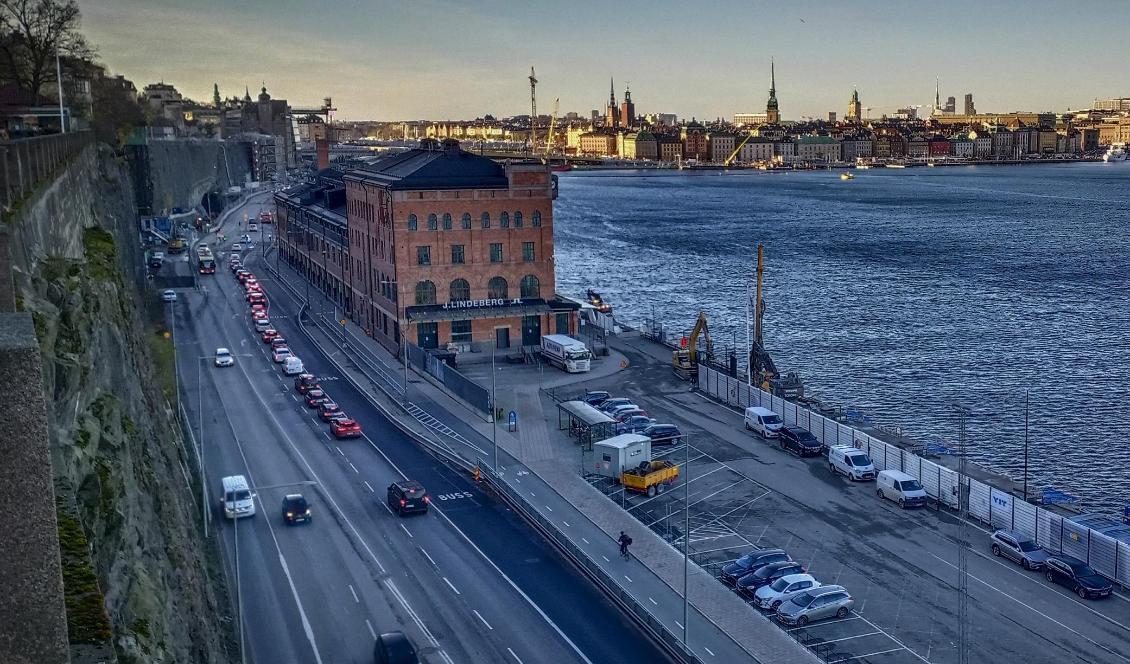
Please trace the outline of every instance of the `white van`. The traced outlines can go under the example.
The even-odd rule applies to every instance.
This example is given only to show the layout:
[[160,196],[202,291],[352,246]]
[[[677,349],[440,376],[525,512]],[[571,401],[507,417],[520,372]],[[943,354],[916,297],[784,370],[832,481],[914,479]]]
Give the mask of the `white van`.
[[828,453],[829,468],[833,474],[842,474],[854,481],[870,481],[876,479],[876,470],[869,456],[861,450],[847,445],[839,445],[829,448]]
[[283,371],[285,375],[290,376],[297,375],[306,371],[301,360],[296,355],[288,355],[285,359],[283,365]]
[[232,519],[254,516],[256,511],[252,492],[246,478],[242,475],[222,477],[223,490],[220,500],[225,517]]
[[755,432],[765,438],[773,438],[778,437],[783,424],[782,418],[777,414],[770,410],[762,407],[750,407],[745,410],[744,421],[745,428]]
[[269,320],[265,318],[256,319],[254,325],[256,331],[261,333],[272,326]]
[[894,470],[882,470],[877,477],[877,495],[881,498],[886,498],[898,503],[901,508],[924,506],[927,501],[927,494],[917,479],[903,472]]

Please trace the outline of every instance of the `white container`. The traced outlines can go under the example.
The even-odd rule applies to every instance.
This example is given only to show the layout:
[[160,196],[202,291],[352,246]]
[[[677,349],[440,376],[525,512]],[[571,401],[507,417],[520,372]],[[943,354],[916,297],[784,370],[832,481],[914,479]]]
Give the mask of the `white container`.
[[593,444],[594,462],[594,471],[599,475],[619,479],[624,471],[651,461],[651,441],[648,437],[637,434],[622,434]]

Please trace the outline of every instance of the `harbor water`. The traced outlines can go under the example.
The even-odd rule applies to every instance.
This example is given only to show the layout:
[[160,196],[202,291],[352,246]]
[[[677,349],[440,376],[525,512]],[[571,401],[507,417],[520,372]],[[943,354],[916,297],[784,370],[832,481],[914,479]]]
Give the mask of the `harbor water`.
[[706,312],[715,346],[745,345],[746,291],[755,266],[757,242],[766,247],[764,339],[780,370],[800,373],[809,396],[865,414],[873,423],[897,427],[916,440],[956,447],[958,421],[951,404],[973,408],[966,439],[971,459],[1020,480],[1025,434],[1025,390],[1030,392],[1028,428],[1030,492],[1050,486],[1078,497],[1083,508],[1115,512],[1130,502],[1130,466],[1125,461],[1130,421],[1130,163],[855,170],[854,180],[841,180],[837,171],[760,172],[680,171],[567,173],[561,176],[555,223],[558,291],[579,297],[592,287],[614,304],[619,319],[638,322],[653,316],[677,334],[688,332],[699,310]]

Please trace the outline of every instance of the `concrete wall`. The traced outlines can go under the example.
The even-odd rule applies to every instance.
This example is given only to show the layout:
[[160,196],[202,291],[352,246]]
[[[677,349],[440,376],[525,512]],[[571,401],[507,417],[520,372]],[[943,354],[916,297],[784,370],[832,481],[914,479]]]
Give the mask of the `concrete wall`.
[[201,199],[206,192],[217,189],[222,191],[233,185],[242,186],[250,172],[250,165],[245,145],[241,143],[209,140],[182,139],[151,141],[146,145],[149,159],[149,176],[152,188],[152,209],[154,215],[178,207],[189,209],[201,203]]

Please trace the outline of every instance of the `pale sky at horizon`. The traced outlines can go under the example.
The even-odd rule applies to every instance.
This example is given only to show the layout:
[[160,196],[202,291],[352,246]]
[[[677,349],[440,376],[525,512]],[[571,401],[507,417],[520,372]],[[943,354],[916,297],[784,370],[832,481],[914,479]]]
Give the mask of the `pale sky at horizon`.
[[558,96],[562,113],[604,108],[611,75],[619,102],[629,82],[638,113],[663,112],[708,119],[764,110],[769,84],[769,60],[776,59],[778,96],[784,120],[844,112],[853,87],[875,116],[900,106],[933,103],[935,76],[940,78],[942,100],[973,92],[978,111],[1057,111],[1087,107],[1093,99],[1130,95],[1130,42],[1108,29],[1130,13],[1126,0],[1099,0],[1086,4],[1048,0],[999,0],[995,3],[954,0],[941,3],[912,0],[675,3],[668,0],[613,3],[578,0],[555,2],[415,0],[409,3],[374,0],[329,0],[319,3],[282,0],[79,0],[85,32],[110,70],[142,86],[162,79],[196,101],[210,101],[214,82],[224,97],[243,95],[245,84],[255,95],[263,81],[272,96],[288,99],[293,106],[320,104],[322,97],[333,96],[340,120],[469,119],[489,113],[498,117],[529,113],[528,67],[537,68],[539,113],[549,113]]

